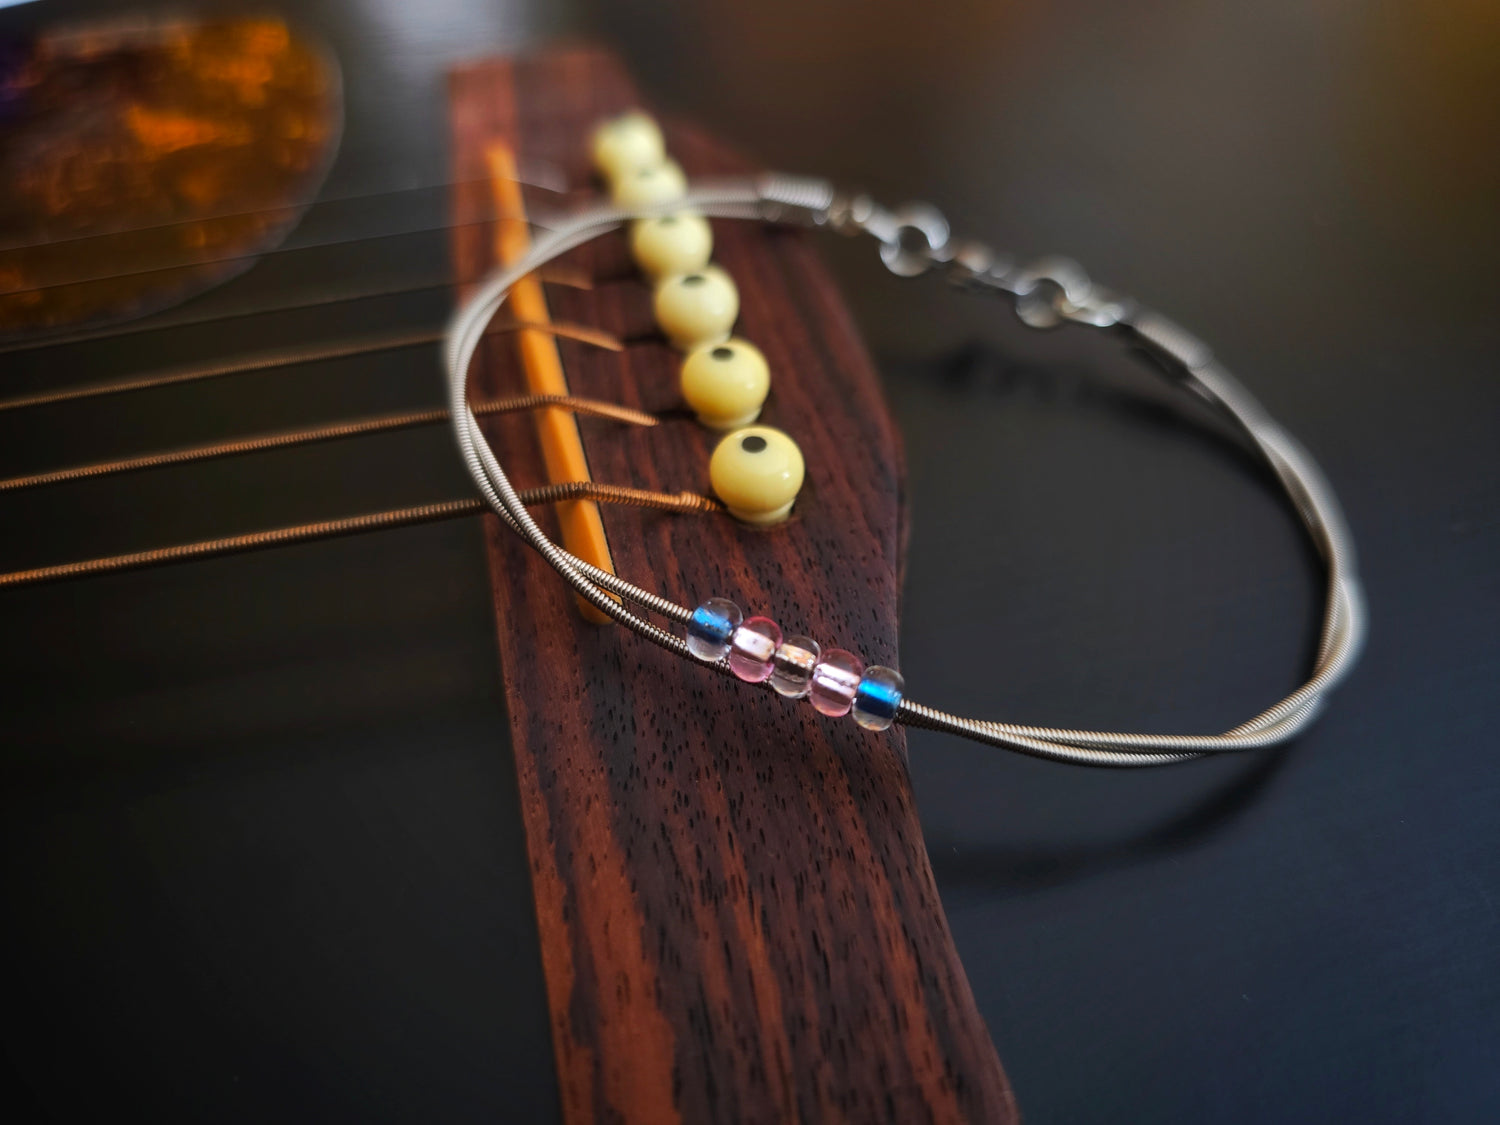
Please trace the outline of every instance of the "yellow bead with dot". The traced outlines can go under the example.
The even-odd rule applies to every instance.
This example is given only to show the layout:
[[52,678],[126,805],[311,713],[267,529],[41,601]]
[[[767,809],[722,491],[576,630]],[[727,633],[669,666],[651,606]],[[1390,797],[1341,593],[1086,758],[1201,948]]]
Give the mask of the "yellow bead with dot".
[[703,216],[694,212],[682,212],[637,221],[631,226],[630,245],[633,258],[642,271],[655,280],[676,274],[692,272],[707,265],[712,254],[713,238],[711,227]]
[[717,446],[711,458],[709,470],[713,490],[735,517],[747,523],[765,525],[781,522],[788,517],[804,480],[805,468],[803,457],[796,443],[784,432],[768,426],[750,426],[730,433]]
[[687,354],[681,369],[681,388],[684,399],[702,424],[714,429],[727,430],[750,425],[758,417],[770,389],[770,372],[766,359],[759,349],[743,339],[731,338],[722,342],[701,345]]
[[718,343],[727,338],[738,315],[740,299],[735,284],[726,272],[714,265],[698,270],[669,277],[656,284],[653,299],[653,310],[659,326],[674,345],[685,352],[707,343]]
[[633,110],[601,122],[591,135],[591,153],[594,165],[607,180],[612,182],[637,168],[659,164],[665,156],[663,136],[656,122],[643,111]]
[[641,166],[628,170],[611,180],[611,199],[619,207],[642,207],[668,203],[680,197],[686,192],[687,182],[682,167],[669,158],[664,158],[655,164]]

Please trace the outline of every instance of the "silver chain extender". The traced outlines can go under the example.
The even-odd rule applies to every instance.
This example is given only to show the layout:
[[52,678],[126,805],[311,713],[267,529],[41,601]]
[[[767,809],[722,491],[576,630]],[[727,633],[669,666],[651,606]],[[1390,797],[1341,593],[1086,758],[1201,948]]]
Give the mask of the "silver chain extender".
[[[1037,329],[1072,323],[1119,333],[1160,359],[1171,377],[1217,409],[1240,431],[1277,476],[1312,538],[1327,571],[1327,601],[1314,668],[1303,686],[1247,722],[1215,736],[1102,732],[1018,725],[961,717],[903,698],[895,719],[908,726],[938,730],[1038,757],[1082,765],[1121,767],[1157,765],[1270,746],[1292,738],[1316,717],[1328,693],[1356,662],[1367,625],[1352,539],[1332,490],[1311,457],[1214,358],[1207,345],[1165,318],[1092,282],[1080,266],[1064,258],[1045,258],[1024,267],[978,243],[952,240],[943,215],[927,204],[911,203],[892,213],[863,195],[841,196],[824,180],[774,174],[748,179],[694,184],[685,196],[666,204],[634,209],[599,207],[563,221],[542,236],[523,259],[487,278],[450,322],[445,347],[452,415],[463,461],[490,507],[588,601],[641,636],[691,660],[681,638],[645,620],[609,594],[682,625],[692,611],[590,565],[560,547],[541,531],[521,502],[467,404],[467,371],[481,336],[515,281],[575,246],[635,219],[691,208],[711,217],[790,222],[876,238],[882,261],[893,274],[907,278],[935,271],[960,288],[1009,296],[1021,321]],[[710,667],[730,675],[723,661]]]

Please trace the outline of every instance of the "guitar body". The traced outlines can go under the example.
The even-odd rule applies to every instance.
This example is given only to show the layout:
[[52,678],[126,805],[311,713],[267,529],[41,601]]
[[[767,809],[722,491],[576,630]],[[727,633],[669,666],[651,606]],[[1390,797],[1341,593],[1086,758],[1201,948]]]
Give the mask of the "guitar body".
[[[489,519],[488,550],[512,738],[520,785],[562,1104],[567,1122],[1015,1121],[1015,1105],[952,943],[921,836],[900,729],[876,734],[679,659],[620,628],[585,622],[564,582],[496,520]],[[903,526],[901,449],[875,374],[848,314],[804,233],[753,223],[715,221],[715,260],[737,280],[743,304],[737,331],[767,354],[774,386],[761,421],[790,432],[806,455],[807,481],[790,522],[756,531],[720,514],[693,517],[610,505],[602,515],[617,572],[687,606],[718,595],[873,663],[895,666]],[[576,188],[588,185],[587,134],[599,119],[639,103],[638,93],[610,55],[571,48],[525,59],[476,62],[452,75],[454,258],[460,286],[469,286],[497,262],[486,147],[499,140],[522,166],[556,166]],[[559,340],[570,391],[658,412],[676,408],[679,357],[653,329],[647,283],[633,269],[622,232],[578,249],[565,261],[595,279],[590,291],[548,289],[554,316],[612,331],[628,345],[619,353]],[[706,492],[714,435],[686,416],[638,431],[582,418],[580,430],[594,480],[660,490]],[[547,480],[530,418],[491,418],[487,430],[520,486]],[[693,178],[748,170],[745,162],[693,130],[667,125],[668,150]],[[475,370],[476,394],[517,394],[525,381],[514,337],[487,339]],[[555,196],[529,195],[534,212],[567,206]],[[552,511],[537,515],[555,533]]]

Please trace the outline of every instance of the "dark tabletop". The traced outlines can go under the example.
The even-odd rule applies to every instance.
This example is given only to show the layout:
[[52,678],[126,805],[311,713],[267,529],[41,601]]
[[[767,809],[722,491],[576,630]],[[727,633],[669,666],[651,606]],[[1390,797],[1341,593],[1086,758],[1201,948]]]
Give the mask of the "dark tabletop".
[[[617,45],[659,108],[696,119],[766,163],[941,205],[957,229],[1025,254],[1060,251],[1199,332],[1322,462],[1358,537],[1373,626],[1365,659],[1314,729],[1285,750],[1158,771],[1084,772],[916,731],[910,759],[932,859],[962,958],[1030,1122],[1489,1121],[1500,1111],[1500,657],[1500,281],[1500,17],[1485,3],[1106,3],[559,5],[373,0],[297,4],[294,16],[329,42],[344,65],[348,132],[323,196],[283,251],[194,306],[220,313],[349,276],[398,282],[446,273],[444,65],[579,33]],[[28,1120],[550,1120],[556,1115],[547,1020],[478,524],[459,522],[0,595],[5,1053],[9,1094]],[[1240,452],[1141,400],[1127,360],[1078,334],[1027,335],[1001,307],[884,277],[865,248],[829,244],[829,254],[877,358],[907,443],[913,529],[903,615],[903,671],[925,698],[965,713],[1107,729],[1224,730],[1291,689],[1310,658],[1320,591],[1316,561],[1265,473]],[[447,432],[437,428],[18,495],[0,501],[0,569],[20,567],[465,494]],[[439,401],[430,355],[407,352],[0,417],[0,474]],[[0,357],[4,393],[361,329],[440,326],[452,297],[436,289],[319,316],[286,314]],[[44,0],[0,14],[0,32],[113,6]]]

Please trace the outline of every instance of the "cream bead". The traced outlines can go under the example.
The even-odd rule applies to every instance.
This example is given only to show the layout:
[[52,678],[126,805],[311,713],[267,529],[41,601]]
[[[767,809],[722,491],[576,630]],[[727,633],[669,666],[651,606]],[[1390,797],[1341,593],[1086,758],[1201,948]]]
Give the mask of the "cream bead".
[[701,345],[687,354],[681,369],[681,389],[684,398],[701,423],[711,428],[725,430],[746,426],[755,421],[769,392],[770,376],[768,364],[759,349],[743,339],[731,338],[722,343]]
[[686,178],[680,166],[668,157],[656,163],[628,170],[611,181],[612,202],[621,207],[643,207],[669,202],[682,196],[686,190]]
[[727,273],[716,266],[708,266],[703,269],[666,278],[656,285],[653,301],[654,313],[659,326],[675,346],[686,351],[704,344],[721,342],[729,335],[739,311],[739,298],[736,286]]
[[709,222],[695,212],[682,212],[649,219],[637,220],[631,227],[630,244],[633,257],[639,267],[654,281],[675,274],[692,272],[707,265],[712,254],[713,238]]
[[612,182],[637,168],[659,164],[665,155],[664,141],[660,129],[650,116],[639,110],[633,110],[601,122],[591,135],[591,152],[594,165],[608,181]]
[[736,518],[749,523],[762,525],[780,522],[789,515],[804,479],[805,467],[802,455],[796,443],[782,431],[767,426],[751,426],[732,432],[721,441],[712,455],[709,468],[713,490]]

